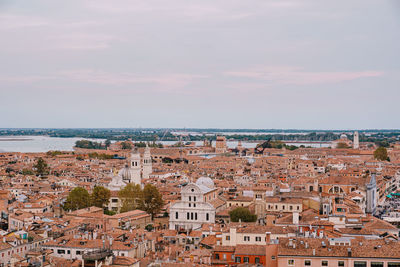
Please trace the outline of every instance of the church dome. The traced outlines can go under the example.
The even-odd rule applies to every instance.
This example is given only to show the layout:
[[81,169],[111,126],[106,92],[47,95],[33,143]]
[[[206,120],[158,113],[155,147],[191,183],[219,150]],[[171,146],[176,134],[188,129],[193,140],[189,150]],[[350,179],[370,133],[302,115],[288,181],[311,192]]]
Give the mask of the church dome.
[[132,176],[131,178],[131,171],[129,166],[127,165],[126,164],[125,168],[124,168],[120,171],[120,175],[123,179],[124,180],[131,180]]
[[347,135],[343,133],[342,135],[341,133],[340,139],[348,139]]
[[208,177],[201,177],[196,181],[196,185],[202,185],[207,187],[211,189],[215,188],[214,187],[214,183],[212,179]]

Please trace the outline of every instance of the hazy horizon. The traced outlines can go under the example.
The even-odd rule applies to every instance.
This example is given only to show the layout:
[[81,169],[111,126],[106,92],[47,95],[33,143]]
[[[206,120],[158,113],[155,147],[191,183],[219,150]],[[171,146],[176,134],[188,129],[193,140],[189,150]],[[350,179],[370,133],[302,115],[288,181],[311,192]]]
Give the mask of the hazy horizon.
[[399,129],[400,69],[400,2],[395,0],[375,1],[371,0],[337,1],[299,0],[249,0],[206,0],[197,2],[181,0],[163,1],[159,0],[139,1],[133,0],[59,1],[41,0],[35,1],[5,0],[0,2],[0,59],[1,117],[0,128],[140,128],[300,129],[307,130]]

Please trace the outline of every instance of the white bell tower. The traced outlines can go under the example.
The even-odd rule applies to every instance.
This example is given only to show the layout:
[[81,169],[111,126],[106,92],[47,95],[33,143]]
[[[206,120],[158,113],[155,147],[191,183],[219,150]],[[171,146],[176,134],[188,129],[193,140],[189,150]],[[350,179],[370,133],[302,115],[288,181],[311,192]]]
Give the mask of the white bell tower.
[[131,175],[131,179],[130,183],[138,184],[141,185],[141,159],[139,151],[138,151],[135,149],[134,151],[133,149],[130,155],[130,165]]
[[143,157],[143,168],[142,175],[144,179],[148,179],[150,174],[152,173],[152,161],[150,149],[147,144],[146,146]]

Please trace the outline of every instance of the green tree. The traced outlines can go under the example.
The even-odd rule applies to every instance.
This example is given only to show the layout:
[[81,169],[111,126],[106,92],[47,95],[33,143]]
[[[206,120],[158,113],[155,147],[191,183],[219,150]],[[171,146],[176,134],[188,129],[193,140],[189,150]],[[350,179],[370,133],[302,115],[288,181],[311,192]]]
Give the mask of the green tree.
[[49,168],[46,162],[43,158],[40,157],[37,161],[33,166],[35,170],[37,175],[42,175],[40,176],[47,175],[49,172]]
[[160,193],[156,187],[150,184],[146,184],[143,190],[142,198],[140,200],[139,205],[139,209],[143,210],[150,214],[153,218],[155,214],[159,213],[164,204],[161,193]]
[[91,204],[95,206],[100,208],[104,208],[107,204],[109,201],[111,194],[110,190],[101,186],[95,186],[91,195]]
[[155,227],[151,224],[149,224],[145,226],[145,229],[149,232],[151,232],[154,228]]
[[125,142],[121,142],[121,147],[123,150],[128,149],[132,149],[132,144],[128,141],[123,141]]
[[257,218],[257,216],[249,211],[247,208],[241,207],[239,207],[229,212],[230,218],[232,222],[238,222],[239,220],[239,219],[243,222],[255,222]]
[[103,149],[105,148],[101,142],[95,142],[87,140],[79,140],[75,142],[75,147],[89,149]]
[[122,206],[120,212],[125,212],[137,209],[142,198],[142,193],[143,193],[140,187],[140,185],[136,185],[129,183],[129,184],[119,191],[119,196],[122,201]]
[[22,171],[22,175],[34,175],[34,172],[32,170],[28,169],[23,169]]
[[111,216],[115,215],[117,213],[114,211],[110,210],[106,209],[105,211],[104,209],[104,214]]
[[374,152],[374,158],[381,161],[385,161],[385,160],[389,161],[388,152],[387,154],[387,149],[384,147],[381,147],[377,148]]
[[64,210],[75,210],[84,208],[89,207],[90,203],[90,196],[87,190],[83,188],[79,187],[76,187],[70,192],[64,205]]
[[111,140],[109,139],[108,138],[105,142],[105,147],[108,148],[111,144]]

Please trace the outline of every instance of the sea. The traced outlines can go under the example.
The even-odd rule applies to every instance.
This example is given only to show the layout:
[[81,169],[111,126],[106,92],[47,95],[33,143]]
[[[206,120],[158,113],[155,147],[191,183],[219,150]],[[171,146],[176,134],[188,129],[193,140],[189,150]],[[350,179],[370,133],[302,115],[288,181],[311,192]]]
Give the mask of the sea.
[[[25,153],[32,152],[44,152],[57,150],[62,151],[72,151],[76,141],[84,139],[80,137],[69,138],[65,138],[44,136],[0,136],[0,152],[21,152]],[[330,144],[326,142],[324,143],[286,143],[289,145],[295,145],[299,146],[301,145],[315,147],[328,147]],[[258,143],[254,142],[250,142],[242,141],[242,146],[246,148],[252,148],[256,147]],[[238,141],[227,141],[227,146],[230,148],[234,148],[238,145]],[[159,141],[164,145],[172,145],[176,143],[175,141]],[[104,142],[106,139],[86,139],[84,140],[89,140],[99,142]],[[196,141],[196,146],[200,146],[204,143],[201,141]],[[214,147],[216,142],[213,142]]]

